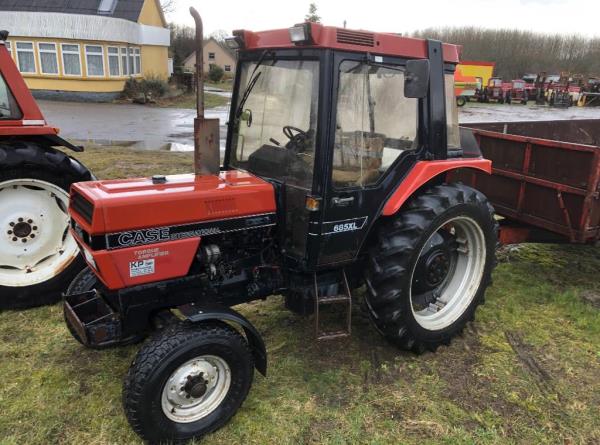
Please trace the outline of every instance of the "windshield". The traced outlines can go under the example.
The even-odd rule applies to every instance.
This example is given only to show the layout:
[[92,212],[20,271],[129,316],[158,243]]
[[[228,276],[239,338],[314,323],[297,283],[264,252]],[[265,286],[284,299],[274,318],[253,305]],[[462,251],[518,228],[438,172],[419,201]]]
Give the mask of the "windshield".
[[241,69],[240,90],[236,107],[232,144],[231,166],[265,177],[309,189],[312,185],[317,119],[318,89],[318,62],[307,60],[289,60],[265,59],[257,66],[258,62],[244,62]]

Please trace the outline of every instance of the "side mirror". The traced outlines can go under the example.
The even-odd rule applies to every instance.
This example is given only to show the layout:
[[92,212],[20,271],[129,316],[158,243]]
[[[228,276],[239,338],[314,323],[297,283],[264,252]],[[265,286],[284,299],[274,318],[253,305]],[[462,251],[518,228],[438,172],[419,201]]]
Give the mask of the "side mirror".
[[421,59],[417,60],[409,60],[406,64],[404,90],[404,95],[408,98],[423,98],[427,96],[429,84],[430,68],[430,64],[428,59]]

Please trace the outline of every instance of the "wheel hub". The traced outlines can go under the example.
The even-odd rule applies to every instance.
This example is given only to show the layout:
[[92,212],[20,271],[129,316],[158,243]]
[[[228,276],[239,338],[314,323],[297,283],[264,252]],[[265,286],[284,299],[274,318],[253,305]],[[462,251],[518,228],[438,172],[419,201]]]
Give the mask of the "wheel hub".
[[8,228],[6,233],[12,242],[19,242],[26,243],[31,240],[35,239],[38,234],[38,227],[35,223],[31,218],[20,217],[15,221],[11,221]]
[[203,373],[200,373],[200,375],[194,376],[187,376],[187,381],[183,389],[187,396],[194,398],[201,398],[206,394],[209,382],[203,378]]
[[444,250],[437,250],[430,254],[429,258],[425,261],[426,267],[426,271],[425,278],[428,285],[432,287],[438,286],[446,277],[450,269],[450,256]]

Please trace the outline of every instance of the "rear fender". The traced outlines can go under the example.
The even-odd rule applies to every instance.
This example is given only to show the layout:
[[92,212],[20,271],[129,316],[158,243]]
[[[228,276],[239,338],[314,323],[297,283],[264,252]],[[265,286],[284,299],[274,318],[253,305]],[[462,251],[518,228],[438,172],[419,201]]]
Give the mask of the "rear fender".
[[390,197],[384,206],[381,215],[388,216],[395,214],[412,195],[424,185],[433,179],[447,172],[461,168],[469,168],[479,170],[491,174],[492,169],[491,165],[491,161],[481,158],[459,158],[454,159],[431,161],[419,161],[400,184]]
[[177,308],[188,321],[195,323],[218,320],[219,321],[228,321],[240,326],[243,330],[253,355],[256,369],[266,378],[267,366],[267,354],[264,342],[259,332],[244,316],[230,308],[219,306],[210,307],[208,306],[199,306],[188,304]]

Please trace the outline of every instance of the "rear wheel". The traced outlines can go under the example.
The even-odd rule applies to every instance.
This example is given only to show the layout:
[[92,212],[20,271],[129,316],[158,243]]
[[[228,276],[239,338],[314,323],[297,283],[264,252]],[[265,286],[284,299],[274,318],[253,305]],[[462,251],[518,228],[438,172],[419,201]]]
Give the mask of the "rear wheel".
[[448,344],[453,336],[462,331],[466,323],[473,318],[477,306],[483,302],[485,291],[491,281],[491,273],[495,263],[495,251],[497,240],[497,225],[492,207],[480,192],[461,184],[450,184],[433,187],[411,201],[406,208],[380,227],[376,244],[370,252],[366,278],[368,291],[366,300],[372,320],[377,328],[386,338],[402,348],[419,353],[428,350],[434,350],[441,344]]
[[467,101],[465,97],[463,96],[458,96],[456,99],[456,103],[458,107],[463,107],[466,103]]
[[236,413],[248,394],[253,378],[253,358],[246,341],[235,329],[222,322],[214,322],[195,325],[187,322],[172,326],[156,333],[154,337],[144,345],[135,358],[125,379],[123,393],[123,404],[129,422],[136,433],[151,443],[162,443],[179,442],[201,437],[223,426]]
[[24,142],[17,142],[0,145],[0,178],[0,309],[24,308],[58,301],[73,277],[85,266],[75,241],[68,231],[69,216],[67,211],[70,185],[74,182],[92,179],[91,173],[76,161],[60,151]]

